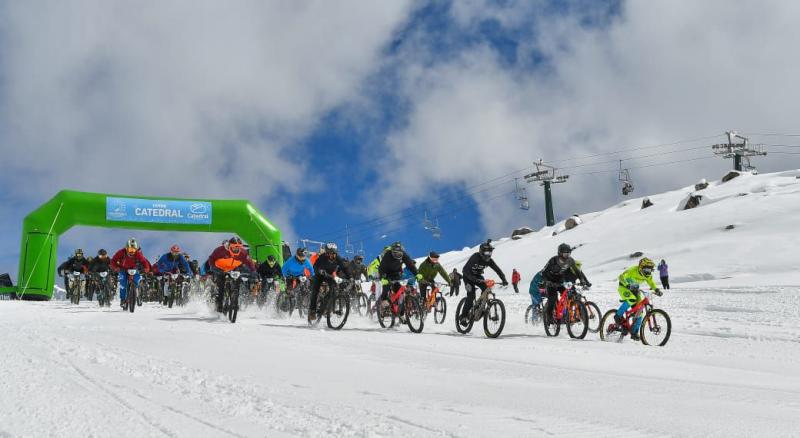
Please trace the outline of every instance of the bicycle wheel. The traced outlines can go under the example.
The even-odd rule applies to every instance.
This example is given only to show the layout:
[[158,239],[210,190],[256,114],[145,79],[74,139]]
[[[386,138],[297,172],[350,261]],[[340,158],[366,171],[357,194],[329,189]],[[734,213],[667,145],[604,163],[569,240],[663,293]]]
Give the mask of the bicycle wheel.
[[392,328],[395,324],[395,316],[388,301],[382,299],[376,306],[376,310],[378,321],[382,328]]
[[545,330],[546,335],[552,337],[558,336],[560,332],[561,324],[561,319],[556,319],[553,314],[548,318],[544,317],[542,318]]
[[567,322],[567,332],[571,338],[579,339],[583,339],[586,335],[588,331],[588,319],[585,305],[579,301],[571,301],[568,306],[567,316],[566,314]]
[[505,325],[506,315],[504,304],[499,299],[493,299],[488,302],[484,317],[484,331],[486,336],[490,338],[497,338],[501,333]]
[[457,331],[462,334],[466,334],[470,332],[473,325],[475,321],[470,317],[466,318],[468,319],[467,325],[461,325],[460,320],[460,316],[466,303],[469,298],[465,297],[458,303],[455,315],[455,323]]
[[434,320],[436,324],[443,324],[445,321],[447,309],[447,305],[446,301],[440,293],[435,300],[434,309]]
[[357,311],[359,316],[365,316],[369,311],[368,296],[362,292],[357,294],[357,304],[358,306]]
[[371,320],[375,318],[376,309],[375,308],[375,297],[372,295],[370,295],[367,301],[367,307],[368,315]]
[[326,316],[328,327],[335,330],[340,330],[345,324],[350,312],[350,303],[347,297],[340,294],[336,294],[333,301],[329,307],[330,309]]
[[238,315],[239,305],[239,296],[238,291],[234,290],[230,297],[230,301],[228,307],[228,318],[231,323],[235,323]]
[[613,309],[606,312],[601,319],[600,328],[600,336],[601,340],[611,342],[621,342],[625,335],[622,327],[618,326],[615,321],[616,310]]
[[660,309],[653,309],[645,316],[640,329],[640,335],[643,345],[664,346],[668,341],[671,334],[671,320],[667,313]]
[[405,302],[405,318],[410,331],[414,333],[422,333],[424,326],[424,322],[425,316],[420,306],[419,301],[410,297],[406,297]]
[[594,302],[588,301],[585,304],[587,315],[587,320],[588,330],[593,333],[599,332],[602,315],[600,312],[599,308]]
[[128,287],[128,295],[126,298],[128,302],[127,306],[130,313],[134,313],[136,307],[137,293],[137,287],[132,283],[134,282],[129,282]]

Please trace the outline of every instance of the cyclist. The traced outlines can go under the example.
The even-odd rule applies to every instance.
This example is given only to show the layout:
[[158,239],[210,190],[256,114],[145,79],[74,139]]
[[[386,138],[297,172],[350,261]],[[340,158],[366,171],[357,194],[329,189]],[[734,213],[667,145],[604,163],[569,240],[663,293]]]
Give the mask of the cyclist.
[[85,257],[82,249],[78,248],[74,252],[73,256],[70,257],[57,268],[58,275],[64,278],[65,290],[67,299],[71,298],[72,291],[70,290],[68,273],[75,272],[80,272],[87,273],[89,266],[89,262]]
[[284,262],[282,269],[282,274],[286,281],[286,288],[287,292],[297,287],[298,284],[290,280],[303,277],[307,279],[311,278],[313,271],[313,267],[308,260],[307,255],[307,250],[301,246],[296,249],[295,255]]
[[[109,258],[105,249],[101,249],[97,251],[97,256],[91,260],[88,267],[88,271],[92,274],[97,274],[103,272],[111,272],[111,259]],[[98,282],[101,282],[99,276],[96,276]],[[108,281],[109,277],[105,280]]]
[[235,270],[248,270],[252,273],[256,272],[256,267],[254,263],[240,238],[234,236],[227,241],[227,243],[216,248],[209,257],[209,265],[214,276],[214,281],[217,287],[217,291],[215,303],[217,312],[222,312],[222,305],[225,281],[225,273]]
[[380,264],[382,259],[385,255],[391,248],[391,246],[387,246],[383,248],[381,253],[374,258],[370,263],[367,268],[367,274],[369,279],[375,279],[379,278],[378,272]]
[[[626,270],[618,277],[619,281],[618,293],[620,294],[622,303],[618,309],[615,316],[615,322],[618,327],[623,327],[624,319],[624,315],[627,310],[642,301],[643,297],[639,289],[640,283],[646,283],[656,296],[662,296],[662,291],[656,286],[652,276],[655,265],[651,259],[645,257],[640,260],[638,264],[631,267]],[[635,340],[640,339],[638,334],[642,321],[643,317],[639,316],[631,329],[631,338]]]
[[479,251],[471,256],[462,269],[463,278],[467,299],[459,317],[459,323],[463,326],[467,325],[470,312],[476,297],[475,287],[478,287],[482,292],[487,288],[483,274],[484,270],[489,267],[497,273],[501,280],[503,286],[507,286],[508,282],[503,272],[492,258],[494,248],[491,244],[490,238],[479,246]]
[[451,280],[446,270],[439,262],[439,254],[434,251],[431,251],[428,256],[420,265],[418,269],[419,273],[422,277],[419,287],[420,297],[423,301],[427,299],[427,292],[429,287],[434,284],[434,281],[437,275],[441,276],[449,286],[452,286]]
[[400,241],[392,244],[389,248],[388,254],[384,253],[379,265],[378,274],[381,279],[382,289],[378,302],[382,300],[389,300],[389,292],[391,287],[395,293],[399,288],[399,284],[390,285],[390,281],[400,281],[403,277],[403,267],[404,265],[417,280],[423,278],[418,272],[414,262],[405,251]]
[[363,264],[364,258],[361,254],[354,256],[352,262],[348,266],[348,272],[350,275],[350,277],[357,281],[361,281],[363,275],[363,279],[368,279],[368,270],[367,266]]
[[151,265],[143,255],[138,243],[134,238],[130,238],[126,243],[125,247],[117,251],[111,259],[111,266],[113,270],[119,273],[119,280],[120,304],[123,309],[127,309],[127,304],[126,300],[127,296],[128,279],[127,270],[135,268],[138,272],[133,277],[134,285],[138,287],[141,277],[141,272],[148,273],[151,269]]
[[541,272],[544,282],[544,288],[548,298],[547,305],[545,309],[545,317],[548,323],[555,308],[559,293],[562,291],[562,286],[564,282],[574,282],[579,279],[586,288],[591,287],[591,283],[587,279],[575,261],[571,256],[572,248],[569,244],[563,243],[558,246],[557,255],[552,257],[543,268]]
[[[543,294],[547,294],[544,288],[544,280],[542,274],[542,270],[536,273],[529,286],[529,293],[531,297],[532,306],[535,310],[543,299]],[[532,322],[536,322],[538,318],[538,314],[535,311],[531,313]]]
[[343,278],[350,279],[344,259],[338,255],[338,248],[335,243],[330,242],[325,244],[321,250],[321,254],[314,265],[314,269],[315,275],[310,300],[308,315],[308,319],[309,323],[314,322],[317,316],[315,312],[320,288],[323,282],[327,283],[330,291],[335,290],[336,284],[334,278],[340,274]]
[[281,265],[277,261],[274,255],[269,255],[265,261],[260,265],[258,267],[258,272],[262,279],[271,278],[276,279],[274,280],[280,279],[283,277]]
[[[175,273],[181,274],[178,279],[179,283],[184,280],[189,280],[193,274],[189,263],[182,253],[179,245],[175,244],[170,247],[170,251],[162,255],[156,263],[157,271],[163,275]],[[166,302],[168,296],[167,285],[168,284],[165,280],[162,285],[164,293],[164,301]]]

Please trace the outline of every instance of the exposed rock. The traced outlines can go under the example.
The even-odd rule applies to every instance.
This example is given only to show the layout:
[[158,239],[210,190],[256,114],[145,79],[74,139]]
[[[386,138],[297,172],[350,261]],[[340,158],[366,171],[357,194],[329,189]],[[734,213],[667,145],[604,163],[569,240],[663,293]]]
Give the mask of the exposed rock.
[[682,209],[682,210],[686,210],[695,208],[701,205],[702,197],[701,195],[690,195]]
[[568,231],[576,227],[581,224],[582,224],[582,221],[578,215],[573,215],[565,221],[565,227]]
[[741,175],[741,172],[737,171],[730,171],[724,176],[723,177],[721,181],[724,183],[729,181]]
[[555,230],[552,234],[552,236],[556,236],[558,234]]
[[644,198],[642,202],[641,210],[642,209],[644,209],[654,205],[650,200],[649,198]]
[[725,228],[725,230],[733,230],[735,227],[735,225],[734,225],[730,224],[732,225],[727,225]]
[[629,255],[629,258],[633,259],[642,257],[643,256],[643,252],[638,251]]
[[522,239],[520,238],[523,236],[534,232],[534,230],[529,227],[521,227],[517,229],[515,229],[512,233],[511,238],[514,240]]
[[703,178],[694,186],[696,191],[699,191],[705,189],[709,186],[709,184],[705,178]]

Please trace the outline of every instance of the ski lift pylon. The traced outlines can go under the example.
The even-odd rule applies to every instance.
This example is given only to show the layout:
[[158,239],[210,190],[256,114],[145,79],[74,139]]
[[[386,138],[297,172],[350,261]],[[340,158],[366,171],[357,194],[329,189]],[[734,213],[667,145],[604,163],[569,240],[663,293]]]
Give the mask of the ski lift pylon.
[[622,194],[626,196],[633,192],[634,188],[629,169],[622,169],[622,160],[619,160],[619,175],[618,179],[622,185]]

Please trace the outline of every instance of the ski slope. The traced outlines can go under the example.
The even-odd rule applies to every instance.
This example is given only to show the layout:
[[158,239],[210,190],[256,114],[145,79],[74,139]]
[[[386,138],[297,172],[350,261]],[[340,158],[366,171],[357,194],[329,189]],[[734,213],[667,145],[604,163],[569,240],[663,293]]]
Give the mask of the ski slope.
[[[414,335],[405,328],[385,330],[365,317],[352,316],[342,332],[308,327],[301,318],[281,319],[267,311],[247,310],[234,325],[218,317],[202,302],[175,310],[147,304],[132,315],[117,308],[99,309],[91,302],[73,306],[63,302],[0,302],[0,322],[3,375],[0,379],[0,436],[535,436],[798,436],[800,424],[800,276],[796,272],[796,226],[800,210],[800,172],[743,176],[724,184],[713,183],[703,192],[708,201],[694,210],[676,211],[689,189],[649,197],[656,205],[640,211],[641,200],[632,199],[602,212],[581,215],[583,225],[552,236],[563,224],[515,240],[497,240],[495,257],[508,275],[514,266],[523,273],[523,287],[562,241],[581,246],[574,250],[595,286],[586,294],[604,310],[617,305],[615,275],[635,261],[627,256],[635,250],[669,262],[675,286],[655,303],[673,316],[673,335],[665,348],[647,347],[634,342],[604,343],[591,332],[585,340],[570,340],[566,334],[547,339],[541,326],[528,326],[522,321],[528,293],[514,294],[510,288],[497,291],[507,308],[507,325],[500,339],[486,339],[477,324],[470,336],[456,334],[452,314],[458,301],[449,297],[447,322],[436,326],[429,317],[422,334]],[[446,267],[460,266],[471,250],[442,254]]]

